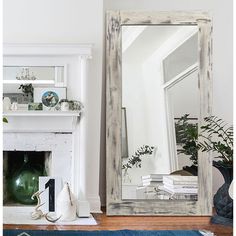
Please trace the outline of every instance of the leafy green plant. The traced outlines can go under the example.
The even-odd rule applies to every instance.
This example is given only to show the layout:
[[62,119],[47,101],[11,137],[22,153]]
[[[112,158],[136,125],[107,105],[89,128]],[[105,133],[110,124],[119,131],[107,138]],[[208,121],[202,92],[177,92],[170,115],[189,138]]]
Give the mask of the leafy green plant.
[[122,165],[122,169],[126,169],[127,170],[133,167],[134,166],[139,167],[137,168],[141,168],[141,160],[142,162],[141,158],[142,156],[147,154],[151,155],[153,153],[154,149],[154,147],[152,146],[144,145],[137,149],[137,150],[134,155],[133,154],[131,158],[129,158],[127,163]]
[[17,89],[21,89],[24,94],[28,97],[30,94],[32,98],[33,97],[33,93],[34,89],[32,85],[33,84],[21,84],[19,88]]
[[184,114],[178,121],[175,125],[176,135],[176,140],[177,144],[179,144],[181,148],[177,149],[178,154],[184,154],[190,156],[190,160],[192,161],[194,165],[198,165],[198,152],[199,148],[197,143],[198,135],[198,125],[196,124],[190,123],[188,122],[189,118],[189,114]]
[[8,123],[8,121],[6,117],[3,117],[2,121],[5,123]]
[[219,118],[215,116],[211,116],[205,118],[206,125],[202,126],[201,129],[202,130],[200,135],[203,139],[203,142],[198,142],[198,147],[204,152],[208,152],[212,151],[213,153],[217,153],[217,155],[219,155],[214,158],[219,158],[221,162],[228,165],[232,165],[233,163],[233,126],[228,125],[226,122]]

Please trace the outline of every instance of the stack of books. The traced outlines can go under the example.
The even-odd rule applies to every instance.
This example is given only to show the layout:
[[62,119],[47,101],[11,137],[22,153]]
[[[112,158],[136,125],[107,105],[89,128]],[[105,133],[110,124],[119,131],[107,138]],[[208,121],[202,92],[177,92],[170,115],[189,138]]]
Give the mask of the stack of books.
[[163,185],[161,188],[162,190],[167,192],[171,194],[173,199],[184,200],[197,200],[198,186],[198,177],[196,176],[184,176],[170,175],[168,176],[164,176],[163,179]]
[[157,187],[161,182],[162,184],[163,178],[163,174],[149,174],[151,175],[142,176],[142,186],[144,186]]

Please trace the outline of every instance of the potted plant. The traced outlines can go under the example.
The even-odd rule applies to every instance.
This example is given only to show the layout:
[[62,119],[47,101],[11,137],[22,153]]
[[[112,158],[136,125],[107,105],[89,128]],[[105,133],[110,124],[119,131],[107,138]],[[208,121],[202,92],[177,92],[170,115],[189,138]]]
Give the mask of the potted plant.
[[[233,177],[233,127],[227,124],[221,119],[215,116],[207,117],[204,120],[206,124],[200,127],[200,133],[198,136],[198,128],[197,124],[188,124],[188,114],[184,114],[176,124],[176,141],[181,147],[178,151],[178,153],[182,153],[190,156],[190,160],[194,163],[191,167],[183,167],[183,169],[194,174],[194,167],[197,172],[198,158],[198,151],[200,150],[204,152],[212,152],[214,156],[213,166],[219,170],[222,174],[224,179],[224,184],[222,185],[214,196],[213,201],[214,205],[217,215],[211,218],[213,223],[218,223],[232,225],[233,211],[233,201],[229,195],[228,191]],[[203,141],[199,143],[198,137],[201,136]]]
[[32,102],[33,102],[33,99],[34,89],[32,85],[33,84],[21,84],[19,88],[17,89],[21,89],[23,94],[25,95],[23,96],[29,97],[29,101]]
[[213,199],[214,206],[217,214],[212,219],[212,223],[218,223],[228,225],[232,225],[233,213],[233,201],[229,195],[229,187],[232,181],[233,175],[233,127],[227,124],[221,119],[215,116],[211,116],[204,119],[206,123],[205,125],[201,127],[201,131],[200,135],[203,139],[204,142],[198,143],[198,147],[204,152],[212,152],[214,156],[213,166],[219,170],[223,176],[225,182],[218,190]]

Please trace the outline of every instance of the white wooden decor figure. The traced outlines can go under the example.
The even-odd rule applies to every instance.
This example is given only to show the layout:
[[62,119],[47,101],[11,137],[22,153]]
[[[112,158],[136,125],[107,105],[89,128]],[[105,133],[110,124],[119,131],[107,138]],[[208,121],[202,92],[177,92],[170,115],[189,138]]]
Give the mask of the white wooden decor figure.
[[57,212],[56,210],[57,217],[60,217],[60,221],[72,221],[76,219],[76,199],[74,195],[71,191],[68,183],[65,183],[65,184],[62,190],[59,194],[57,198],[56,204],[57,206]]

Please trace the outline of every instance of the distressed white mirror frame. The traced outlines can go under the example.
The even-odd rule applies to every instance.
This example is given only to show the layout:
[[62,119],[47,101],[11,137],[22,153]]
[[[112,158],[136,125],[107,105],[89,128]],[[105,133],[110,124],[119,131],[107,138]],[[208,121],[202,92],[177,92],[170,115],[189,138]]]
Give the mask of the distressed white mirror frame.
[[212,162],[210,153],[205,153],[199,152],[198,159],[198,201],[168,200],[122,200],[122,178],[121,137],[121,124],[122,68],[121,29],[123,25],[198,25],[198,39],[199,52],[198,69],[198,84],[200,96],[199,128],[203,123],[203,118],[211,115],[212,107],[212,34],[212,22],[207,13],[195,12],[140,12],[118,11],[107,11],[106,52],[106,140],[107,196],[107,214],[110,215],[201,215],[212,215]]

